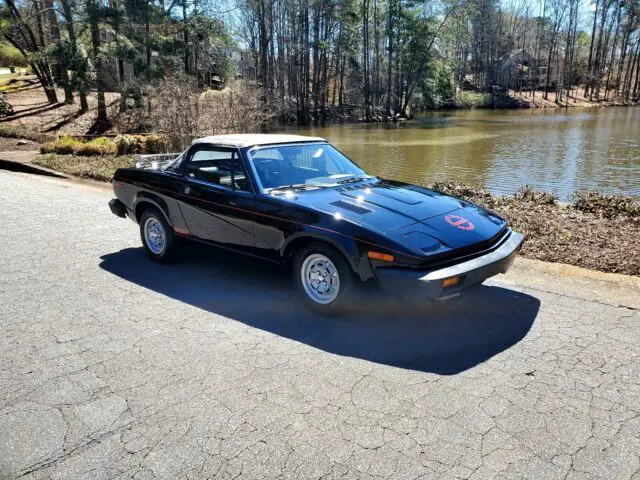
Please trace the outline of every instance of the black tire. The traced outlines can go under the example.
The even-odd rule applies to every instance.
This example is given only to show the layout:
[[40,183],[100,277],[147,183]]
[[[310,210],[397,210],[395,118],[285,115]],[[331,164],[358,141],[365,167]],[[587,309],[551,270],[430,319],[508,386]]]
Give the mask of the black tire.
[[[298,291],[305,305],[316,313],[327,316],[337,315],[345,312],[351,303],[355,289],[353,272],[347,261],[339,251],[330,245],[318,241],[302,249],[295,254],[293,265],[293,276]],[[302,270],[308,266],[304,263],[309,259],[309,263],[313,263],[314,258],[320,259],[319,255],[328,259],[335,268],[338,279],[337,295],[329,301],[312,296],[307,290],[303,282],[303,275]],[[328,282],[324,282],[325,287]],[[308,283],[308,288],[312,288]],[[333,270],[329,267],[328,271]]]
[[[139,223],[141,240],[146,253],[153,261],[164,263],[171,261],[174,257],[176,248],[176,239],[172,228],[166,220],[164,215],[154,207],[148,207],[141,215]],[[156,225],[160,226],[162,230],[164,240],[162,249],[158,249],[157,244],[153,244],[151,240],[146,237],[145,230],[147,222],[157,222]]]

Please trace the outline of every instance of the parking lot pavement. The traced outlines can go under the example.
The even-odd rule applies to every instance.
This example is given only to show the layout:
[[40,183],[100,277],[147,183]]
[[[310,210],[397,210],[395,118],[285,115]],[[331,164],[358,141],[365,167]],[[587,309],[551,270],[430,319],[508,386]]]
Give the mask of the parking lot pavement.
[[640,478],[640,316],[639,311],[525,287],[516,292],[497,280],[475,290],[467,301],[413,309],[376,295],[365,296],[359,311],[339,320],[312,316],[297,300],[286,274],[259,262],[191,246],[179,262],[170,266],[151,264],[144,256],[135,224],[109,214],[107,192],[62,181],[0,171],[0,478],[347,478]]

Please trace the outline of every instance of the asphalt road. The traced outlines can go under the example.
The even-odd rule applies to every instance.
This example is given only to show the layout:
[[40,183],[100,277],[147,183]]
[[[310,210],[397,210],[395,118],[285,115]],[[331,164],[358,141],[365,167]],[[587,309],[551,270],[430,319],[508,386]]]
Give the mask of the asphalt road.
[[334,321],[312,315],[297,301],[287,275],[264,263],[193,247],[173,266],[154,265],[145,258],[134,223],[109,214],[108,193],[69,182],[0,171],[0,478],[345,478],[591,478],[640,479],[640,312],[576,297],[529,288],[514,291],[498,280],[476,290],[467,303],[415,309],[375,295],[366,296],[358,312]]

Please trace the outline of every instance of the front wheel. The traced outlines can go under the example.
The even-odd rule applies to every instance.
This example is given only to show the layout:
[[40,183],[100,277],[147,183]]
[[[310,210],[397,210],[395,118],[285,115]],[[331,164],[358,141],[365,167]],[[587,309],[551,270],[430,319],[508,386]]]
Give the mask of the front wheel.
[[344,311],[352,295],[353,285],[352,273],[349,265],[340,252],[328,245],[317,243],[303,249],[295,256],[294,267],[294,278],[298,289],[306,305],[315,312],[324,315],[333,315]]
[[148,208],[143,213],[140,219],[140,232],[143,245],[147,254],[152,260],[160,262],[168,262],[174,254],[175,246],[173,230],[164,217],[156,208]]

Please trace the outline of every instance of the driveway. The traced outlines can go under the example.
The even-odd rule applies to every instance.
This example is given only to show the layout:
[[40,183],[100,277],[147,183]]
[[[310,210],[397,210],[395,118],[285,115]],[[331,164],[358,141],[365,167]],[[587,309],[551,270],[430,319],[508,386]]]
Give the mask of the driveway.
[[143,254],[136,225],[108,212],[108,191],[49,178],[0,171],[0,478],[316,478],[572,478],[640,479],[640,315],[638,310],[577,298],[557,284],[552,293],[525,285],[516,290],[501,277],[475,290],[466,303],[413,308],[374,294],[364,298],[359,312],[337,320],[311,315],[297,300],[287,274],[261,262],[191,246],[178,263],[168,266],[149,263]]

